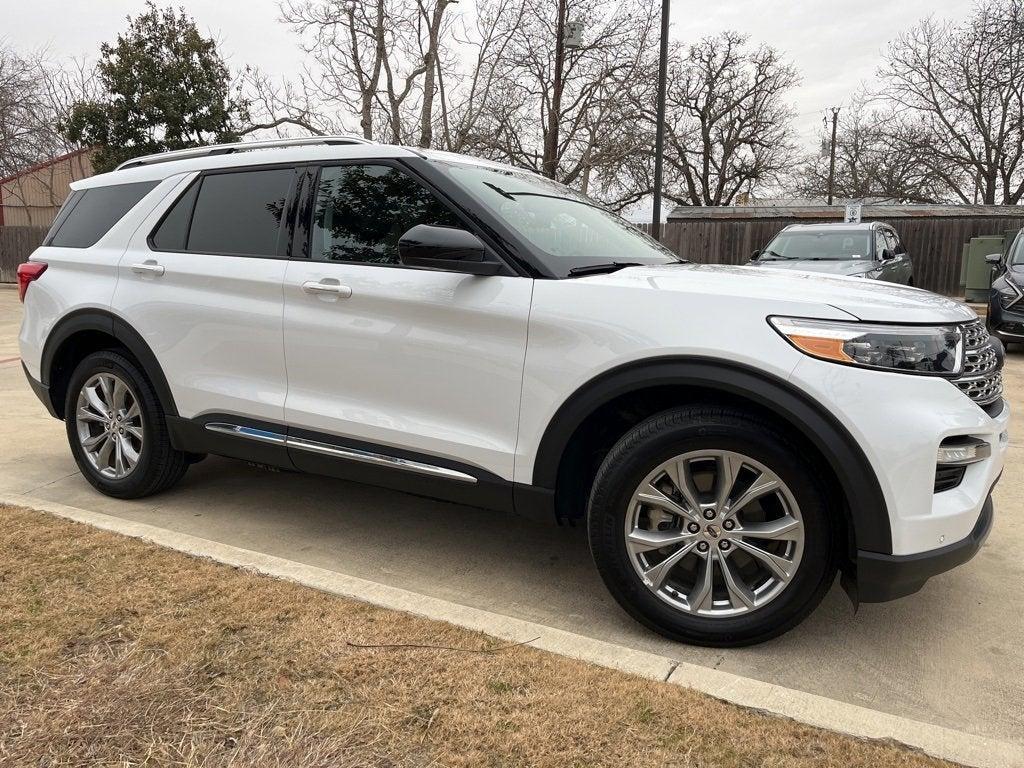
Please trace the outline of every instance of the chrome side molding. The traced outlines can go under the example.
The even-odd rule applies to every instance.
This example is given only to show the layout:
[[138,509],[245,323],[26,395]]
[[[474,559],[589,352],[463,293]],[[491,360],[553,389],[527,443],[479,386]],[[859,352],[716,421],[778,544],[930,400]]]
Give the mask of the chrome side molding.
[[287,447],[364,463],[473,484],[477,483],[477,478],[466,473],[448,468],[388,455],[289,436],[265,430],[222,422],[212,422],[205,425],[206,430],[269,443],[283,445]]
[[276,444],[285,444],[287,439],[285,435],[265,430],[226,423],[212,422],[205,425],[206,430],[239,437],[244,437],[262,442],[266,442]]

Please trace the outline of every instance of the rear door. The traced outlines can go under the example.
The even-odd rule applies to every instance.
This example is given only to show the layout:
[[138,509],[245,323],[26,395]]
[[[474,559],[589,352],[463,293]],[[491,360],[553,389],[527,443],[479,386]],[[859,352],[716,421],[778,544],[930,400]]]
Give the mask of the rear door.
[[[372,455],[354,477],[388,482],[373,471],[394,456],[424,466],[452,470],[479,490],[491,481],[512,479],[532,280],[511,273],[487,277],[406,267],[399,262],[398,239],[417,223],[474,229],[452,205],[399,163],[376,160],[325,166],[312,177],[308,234],[300,238],[286,273],[284,331],[289,383],[286,407],[289,435],[314,442],[355,447]],[[346,476],[343,465],[325,463],[331,447],[318,452],[307,450],[291,451],[292,460],[301,468]],[[476,503],[499,505],[492,500],[476,499]]]
[[287,233],[282,219],[297,173],[291,166],[183,174],[172,206],[163,206],[139,227],[120,262],[113,307],[146,340],[160,363],[181,416],[191,418],[213,414],[235,414],[254,420],[282,422],[286,387],[282,326],[282,285],[286,264]]

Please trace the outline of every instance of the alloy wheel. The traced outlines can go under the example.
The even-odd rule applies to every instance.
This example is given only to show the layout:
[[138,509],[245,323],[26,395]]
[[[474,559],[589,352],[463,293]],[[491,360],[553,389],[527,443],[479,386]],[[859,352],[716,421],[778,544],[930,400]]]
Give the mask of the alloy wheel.
[[75,416],[78,438],[84,453],[92,467],[105,478],[119,480],[128,476],[137,467],[144,444],[144,431],[138,399],[127,383],[114,373],[103,372],[90,377],[79,392]]
[[625,539],[630,561],[646,587],[660,599],[685,613],[708,617],[729,617],[749,613],[771,602],[783,592],[797,573],[804,547],[804,524],[793,494],[780,477],[758,461],[735,451],[703,450],[678,455],[659,465],[643,479],[631,498],[626,518]]

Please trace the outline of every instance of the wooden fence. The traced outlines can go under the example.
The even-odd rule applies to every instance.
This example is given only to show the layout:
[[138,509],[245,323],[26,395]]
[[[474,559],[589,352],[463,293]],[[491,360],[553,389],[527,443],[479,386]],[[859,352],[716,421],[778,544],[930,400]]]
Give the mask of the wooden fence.
[[[872,207],[870,217],[865,210],[864,221],[880,221],[891,225],[899,234],[913,261],[915,285],[932,291],[951,296],[963,296],[960,279],[963,246],[973,237],[985,235],[1001,235],[1024,228],[1024,206],[1008,211],[1002,206],[996,216],[990,211],[973,215],[968,211],[958,211],[959,215],[948,215],[949,207],[944,207],[933,214],[914,206],[913,216],[893,205],[889,216],[884,206]],[[708,212],[707,218],[701,218],[697,210],[686,211],[687,218],[668,221],[662,228],[661,241],[674,252],[693,262],[705,263],[744,264],[755,250],[763,248],[777,233],[790,224],[835,221],[835,216],[787,215],[749,215],[750,209],[700,209]],[[642,229],[649,232],[649,224]]]
[[21,226],[0,226],[0,282],[12,283],[17,281],[16,272],[17,266],[26,261],[31,254],[42,242],[47,231],[47,227]]
[[[893,226],[901,237],[913,260],[916,285],[938,293],[953,296],[961,295],[960,274],[963,245],[974,236],[999,235],[1024,227],[1024,205],[1016,210],[1008,211],[1003,207],[996,216],[990,211],[972,216],[965,210],[957,211],[958,215],[944,215],[949,209],[936,210],[934,216],[917,209],[910,216],[894,207],[884,212],[873,206],[881,215],[865,215],[865,220],[883,221]],[[661,241],[676,253],[694,262],[707,263],[742,264],[746,262],[754,250],[764,247],[775,234],[789,224],[836,220],[832,218],[797,215],[744,214],[744,208],[707,209],[707,218],[701,218],[696,208],[685,211],[687,218],[672,220],[663,225]],[[25,261],[36,247],[40,245],[47,231],[46,227],[4,226],[0,228],[0,282],[16,282],[16,266]]]

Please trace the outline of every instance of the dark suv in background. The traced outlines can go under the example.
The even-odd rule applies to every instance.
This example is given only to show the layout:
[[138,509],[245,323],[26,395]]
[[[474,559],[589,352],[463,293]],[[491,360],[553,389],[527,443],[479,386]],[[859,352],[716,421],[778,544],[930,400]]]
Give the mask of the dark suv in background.
[[860,224],[842,223],[791,225],[782,230],[765,248],[754,253],[749,264],[766,267],[817,272],[885,281],[914,286],[912,262],[896,232],[887,225],[874,222]]
[[987,324],[990,332],[1007,345],[1011,343],[1024,344],[1024,274],[1024,229],[1016,237],[1005,255],[993,254],[986,258],[994,264],[997,274],[992,284],[988,303]]

